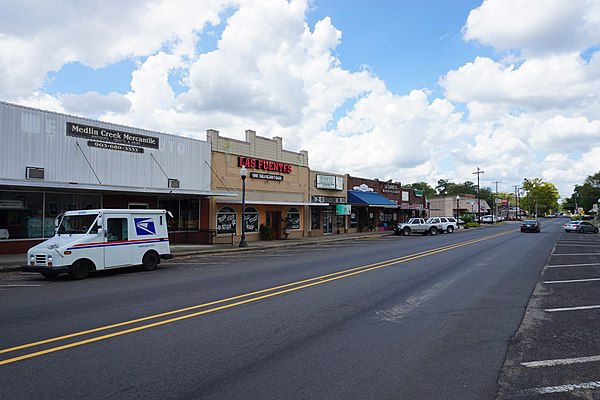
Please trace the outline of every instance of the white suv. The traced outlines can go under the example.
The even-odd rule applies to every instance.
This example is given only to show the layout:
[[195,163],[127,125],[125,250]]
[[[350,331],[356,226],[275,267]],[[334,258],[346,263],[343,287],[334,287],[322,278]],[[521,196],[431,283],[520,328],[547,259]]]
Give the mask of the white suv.
[[427,219],[427,223],[433,224],[437,225],[440,232],[451,233],[456,229],[458,229],[458,224],[456,218],[452,217],[431,217]]

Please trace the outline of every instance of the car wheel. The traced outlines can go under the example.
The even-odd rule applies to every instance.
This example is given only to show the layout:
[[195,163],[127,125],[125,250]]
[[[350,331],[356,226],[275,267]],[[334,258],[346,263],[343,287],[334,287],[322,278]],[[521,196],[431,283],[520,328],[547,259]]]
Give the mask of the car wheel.
[[429,234],[431,235],[435,235],[439,232],[438,231],[436,227],[431,227],[429,231]]
[[143,265],[143,269],[146,271],[151,271],[156,269],[158,265],[159,261],[158,255],[152,251],[145,254],[142,260]]
[[454,226],[448,226],[446,230],[447,233],[453,233],[454,228],[452,227]]
[[600,230],[596,227],[593,232],[597,234],[599,231]]
[[84,260],[78,260],[72,264],[69,271],[69,275],[71,279],[78,280],[84,279],[88,277],[90,272],[90,267],[88,262]]
[[411,231],[410,228],[405,228],[402,230],[402,234],[405,236],[406,236],[410,235]]
[[585,232],[584,228],[581,228],[577,231],[580,233],[584,233]]

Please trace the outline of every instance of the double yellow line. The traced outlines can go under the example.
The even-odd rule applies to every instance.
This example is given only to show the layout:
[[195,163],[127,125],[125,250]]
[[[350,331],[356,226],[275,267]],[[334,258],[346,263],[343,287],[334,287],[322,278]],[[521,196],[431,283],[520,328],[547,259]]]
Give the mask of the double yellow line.
[[[0,365],[4,365],[79,346],[175,322],[231,308],[269,298],[334,281],[439,253],[495,238],[514,231],[509,231],[466,241],[388,260],[336,272],[286,284],[227,298],[127,321],[29,343],[0,350],[0,354],[16,353],[25,351],[24,354],[1,360]],[[59,342],[74,338],[78,340],[69,343],[53,346]],[[85,339],[81,337],[114,330],[114,331]],[[40,350],[29,352],[27,351],[42,347],[49,344],[50,347]],[[138,325],[125,329],[118,329],[133,325]],[[158,321],[146,323],[154,320]],[[184,315],[174,316],[178,314]]]

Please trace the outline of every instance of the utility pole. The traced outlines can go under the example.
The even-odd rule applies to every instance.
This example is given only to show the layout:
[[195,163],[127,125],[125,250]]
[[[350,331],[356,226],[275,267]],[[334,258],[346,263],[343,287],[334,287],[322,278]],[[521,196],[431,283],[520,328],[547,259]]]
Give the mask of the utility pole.
[[480,202],[480,174],[481,174],[485,173],[478,167],[476,172],[473,172],[473,174],[477,174],[477,191],[478,205],[477,222],[480,222],[480,213],[481,209]]
[[517,185],[514,185],[515,192],[516,206],[515,211],[516,219],[519,220],[520,220],[519,213],[520,215],[519,202],[519,195],[521,187]]
[[494,181],[491,183],[495,184],[495,190],[496,188],[495,194],[495,198],[494,202],[496,214],[497,219],[499,217],[498,212],[498,202],[497,204],[498,198],[498,184],[500,183],[504,183],[501,181]]

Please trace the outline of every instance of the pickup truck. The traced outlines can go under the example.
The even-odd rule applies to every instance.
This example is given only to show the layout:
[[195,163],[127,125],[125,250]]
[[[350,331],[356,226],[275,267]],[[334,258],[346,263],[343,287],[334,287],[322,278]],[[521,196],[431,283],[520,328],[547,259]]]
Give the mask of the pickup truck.
[[441,229],[441,224],[435,224],[426,222],[424,218],[411,218],[406,222],[397,224],[394,231],[395,235],[401,235],[406,236],[412,233],[419,233],[425,235],[429,234],[432,235],[436,235]]

